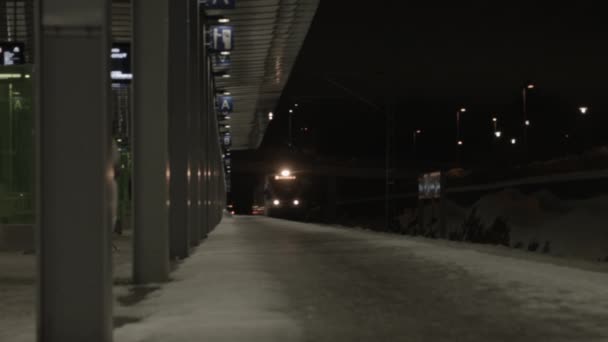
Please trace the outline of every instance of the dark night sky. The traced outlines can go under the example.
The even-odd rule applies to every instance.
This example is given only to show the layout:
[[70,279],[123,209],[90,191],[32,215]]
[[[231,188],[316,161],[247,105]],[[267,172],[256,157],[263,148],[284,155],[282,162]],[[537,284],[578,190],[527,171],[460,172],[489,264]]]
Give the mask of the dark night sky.
[[[411,157],[412,131],[417,128],[424,129],[418,145],[427,160],[449,160],[454,157],[456,109],[465,106],[469,110],[463,117],[463,136],[466,143],[465,158],[473,161],[486,158],[492,141],[491,118],[495,113],[499,118],[501,130],[509,137],[519,137],[521,133],[521,88],[529,80],[538,86],[529,97],[530,148],[540,156],[549,157],[565,153],[564,133],[582,136],[584,123],[592,127],[595,143],[605,142],[603,131],[608,125],[608,101],[604,95],[608,78],[608,24],[602,2],[583,0],[560,5],[556,2],[534,1],[497,2],[493,1],[367,1],[321,0],[320,7],[277,110],[277,117],[270,125],[261,150],[284,146],[287,138],[286,112],[295,101],[301,105],[296,114],[296,128],[309,127],[306,137],[299,136],[296,144],[305,145],[314,140],[317,153],[348,158],[384,158],[384,113],[373,108],[326,80],[335,81],[378,105],[391,104],[395,114],[395,137],[393,141],[395,158],[406,160]],[[591,116],[583,123],[576,108],[583,104],[591,108]]]

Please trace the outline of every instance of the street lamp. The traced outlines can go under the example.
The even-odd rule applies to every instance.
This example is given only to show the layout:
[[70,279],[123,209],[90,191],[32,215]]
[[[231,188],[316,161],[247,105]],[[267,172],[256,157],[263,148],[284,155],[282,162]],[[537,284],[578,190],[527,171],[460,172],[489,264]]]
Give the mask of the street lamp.
[[461,137],[460,122],[460,118],[461,114],[466,112],[467,110],[465,107],[461,108],[456,112],[456,121],[457,137],[458,145],[462,145]]
[[417,156],[417,138],[422,132],[422,130],[418,129],[413,132],[413,154],[415,159]]
[[[583,145],[583,149],[584,149],[591,146],[592,142],[592,134],[590,124],[591,123],[587,120],[583,119],[583,122],[580,123],[581,129],[582,140],[581,142]],[[582,106],[578,108],[581,115],[581,117],[586,117],[589,112],[589,108],[585,106]]]
[[527,103],[528,91],[535,89],[535,85],[531,83],[529,83],[523,87],[522,92],[522,97],[523,119],[523,139],[524,147],[526,147],[527,143],[527,127],[528,127],[530,123],[528,119],[527,108]]
[[515,145],[517,142],[516,138],[512,138],[510,142],[511,142],[511,145]]
[[502,134],[502,132],[500,131],[495,131],[494,134],[497,139],[501,138]]
[[292,122],[292,117],[294,112],[293,109],[289,109],[288,122],[288,144],[290,149],[291,149],[293,145],[292,128],[293,123]]

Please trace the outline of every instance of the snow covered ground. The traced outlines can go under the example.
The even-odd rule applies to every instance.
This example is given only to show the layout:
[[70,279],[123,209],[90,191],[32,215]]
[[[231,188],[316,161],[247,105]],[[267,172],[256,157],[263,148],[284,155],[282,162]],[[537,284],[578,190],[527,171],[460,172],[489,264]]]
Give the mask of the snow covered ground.
[[[115,342],[194,341],[493,341],[608,341],[608,265],[548,256],[508,248],[414,238],[362,230],[291,222],[258,217],[238,217],[225,219],[215,232],[172,274],[172,282],[144,287],[134,287],[119,281],[115,287]],[[33,341],[33,319],[23,320],[33,312],[32,292],[8,293],[5,281],[0,283],[0,341]],[[21,255],[17,263],[0,257],[0,269],[5,280],[5,269],[17,274],[34,264]],[[119,263],[117,269],[125,278],[128,274],[128,263]],[[25,305],[30,307],[27,315],[15,316]]]
[[539,251],[549,241],[550,253],[554,256],[580,258],[596,261],[608,261],[608,230],[605,225],[608,220],[608,196],[602,196],[581,200],[570,200],[562,199],[547,191],[541,191],[529,194],[525,194],[515,189],[508,189],[483,196],[471,208],[461,207],[452,202],[448,202],[447,209],[449,230],[459,230],[462,223],[473,207],[477,208],[477,215],[486,227],[490,227],[497,217],[503,217],[511,229],[511,246],[518,244],[522,245],[524,249],[532,242],[537,241],[540,245]]
[[[35,289],[36,277],[36,256],[32,254],[26,254],[16,251],[11,252],[0,252],[0,342],[34,342],[36,321],[35,313],[36,303]],[[130,271],[130,256],[131,250],[130,237],[128,236],[115,237],[114,242],[119,249],[113,253],[115,270],[114,275],[117,284],[128,282]]]
[[563,260],[502,248],[408,238],[387,234],[251,217],[238,217],[225,220],[215,233],[174,274],[174,280],[136,306],[118,308],[119,314],[140,318],[139,322],[116,329],[116,340],[120,342],[167,341],[515,341],[607,341],[608,335],[608,270],[600,265]]

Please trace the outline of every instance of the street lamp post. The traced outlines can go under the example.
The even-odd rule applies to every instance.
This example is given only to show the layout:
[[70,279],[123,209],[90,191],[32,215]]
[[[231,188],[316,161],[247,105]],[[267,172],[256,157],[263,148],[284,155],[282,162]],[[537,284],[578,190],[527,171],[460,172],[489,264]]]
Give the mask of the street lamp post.
[[292,128],[292,117],[294,112],[293,109],[289,109],[288,120],[288,145],[289,149],[292,149],[293,145]]
[[530,126],[530,122],[528,118],[528,111],[527,106],[528,98],[527,100],[528,95],[528,91],[534,89],[536,85],[529,83],[522,88],[522,104],[523,120],[522,124],[523,132],[522,136],[523,138],[523,142],[524,150],[526,150],[528,145],[528,127]]
[[417,159],[417,137],[423,132],[419,129],[418,129],[413,132],[413,153],[414,159]]
[[457,110],[456,115],[456,138],[457,149],[456,153],[457,161],[459,164],[461,157],[461,153],[462,147],[464,143],[462,140],[461,135],[461,124],[460,122],[461,118],[461,114],[466,112],[467,111],[464,107]]
[[466,112],[466,108],[460,108],[456,113],[456,127],[457,133],[456,131],[457,137],[457,145],[459,146],[463,145],[462,138],[461,140],[460,118],[462,113]]
[[585,106],[580,106],[579,109],[580,115],[583,120],[584,120],[580,125],[581,126],[580,133],[583,137],[581,143],[583,144],[582,149],[584,152],[585,148],[590,147],[591,144],[589,142],[591,139],[591,131],[590,126],[588,122],[588,120],[585,120],[588,115],[589,113],[589,108]]

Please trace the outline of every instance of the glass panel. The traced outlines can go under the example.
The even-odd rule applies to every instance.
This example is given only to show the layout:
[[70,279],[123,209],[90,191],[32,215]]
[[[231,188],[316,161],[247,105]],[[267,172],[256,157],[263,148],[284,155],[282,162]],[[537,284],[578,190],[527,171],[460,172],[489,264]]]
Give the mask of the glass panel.
[[31,73],[31,65],[0,67],[0,223],[34,223],[34,159],[35,155],[34,146],[34,124],[33,87]]

